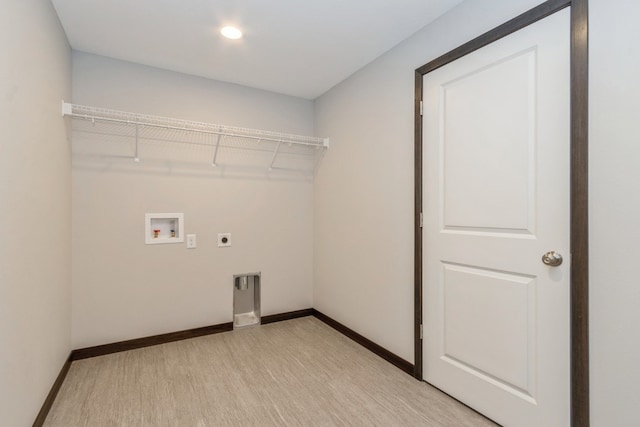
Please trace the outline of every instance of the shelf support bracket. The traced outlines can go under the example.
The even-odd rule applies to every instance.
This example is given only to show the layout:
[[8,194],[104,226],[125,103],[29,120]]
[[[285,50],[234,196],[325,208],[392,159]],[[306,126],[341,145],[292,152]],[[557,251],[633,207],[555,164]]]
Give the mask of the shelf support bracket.
[[269,169],[269,171],[271,171],[273,170],[273,166],[279,150],[282,141],[280,140],[277,145],[272,157]]
[[135,128],[135,147],[134,162],[138,163],[139,162],[140,162],[138,151],[139,129],[138,125],[136,123]]
[[216,161],[219,147],[220,142],[222,135],[222,129],[219,129],[219,132],[216,139],[216,143],[215,147],[214,156],[212,161],[212,165],[213,167],[217,167]]

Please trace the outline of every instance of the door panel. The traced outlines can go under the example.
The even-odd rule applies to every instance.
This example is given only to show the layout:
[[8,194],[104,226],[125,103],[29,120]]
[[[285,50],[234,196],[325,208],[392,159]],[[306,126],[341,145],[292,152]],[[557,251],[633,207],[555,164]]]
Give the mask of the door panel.
[[[444,307],[443,359],[483,379],[531,396],[532,392],[532,378],[535,368],[534,340],[535,334],[529,313],[535,310],[535,279],[524,275],[494,271],[482,268],[443,263],[444,271],[443,289]],[[473,323],[466,322],[468,318],[474,319]]]
[[[532,156],[535,138],[535,50],[529,50],[506,59],[499,58],[497,62],[440,85],[440,125],[443,129],[440,140],[442,157],[444,208],[444,228],[457,227],[508,230],[529,230],[533,222],[531,216],[534,200],[532,196],[534,178],[532,174],[534,167]],[[506,104],[492,103],[489,110],[485,100],[492,99],[510,99]],[[505,158],[500,162],[492,162],[497,158]],[[487,164],[492,164],[492,169],[487,171]]]
[[[423,118],[424,212],[423,247],[424,379],[505,426],[569,426],[569,418],[569,112],[569,9],[559,12],[423,76],[424,114]],[[563,265],[553,268],[542,263],[541,255],[554,249],[565,257]]]

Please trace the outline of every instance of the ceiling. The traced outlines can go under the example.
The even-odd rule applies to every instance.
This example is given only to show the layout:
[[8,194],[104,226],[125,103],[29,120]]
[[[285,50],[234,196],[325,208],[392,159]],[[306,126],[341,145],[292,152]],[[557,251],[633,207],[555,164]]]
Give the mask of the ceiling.
[[[463,0],[51,0],[59,17],[73,49],[165,69],[305,98],[314,99]],[[226,40],[218,34],[221,27],[230,24],[240,27],[245,35],[241,40]]]

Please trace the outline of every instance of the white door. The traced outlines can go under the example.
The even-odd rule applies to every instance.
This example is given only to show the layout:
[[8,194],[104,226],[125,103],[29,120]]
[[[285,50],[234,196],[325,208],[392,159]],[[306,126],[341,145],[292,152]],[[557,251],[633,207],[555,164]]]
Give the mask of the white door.
[[[569,64],[570,22],[568,8],[425,75],[423,90],[424,239],[423,246],[424,379],[494,420],[508,427],[552,427],[569,425],[569,351],[570,347],[569,324],[569,187],[570,107]],[[551,250],[564,256],[563,264],[554,267],[544,264],[540,257]]]

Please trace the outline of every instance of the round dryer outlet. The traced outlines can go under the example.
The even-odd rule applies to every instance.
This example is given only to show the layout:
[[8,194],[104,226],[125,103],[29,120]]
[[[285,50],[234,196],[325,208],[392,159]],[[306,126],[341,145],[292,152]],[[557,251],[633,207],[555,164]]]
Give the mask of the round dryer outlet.
[[230,247],[231,245],[231,233],[222,233],[218,234],[218,247]]

